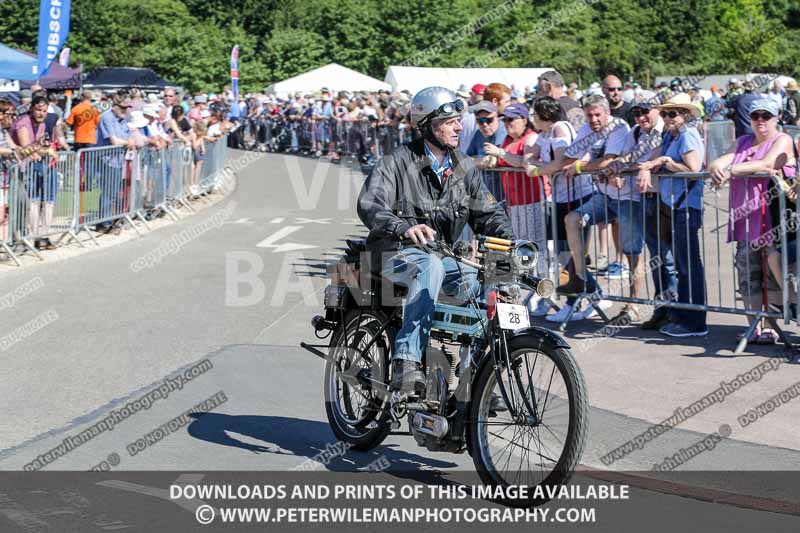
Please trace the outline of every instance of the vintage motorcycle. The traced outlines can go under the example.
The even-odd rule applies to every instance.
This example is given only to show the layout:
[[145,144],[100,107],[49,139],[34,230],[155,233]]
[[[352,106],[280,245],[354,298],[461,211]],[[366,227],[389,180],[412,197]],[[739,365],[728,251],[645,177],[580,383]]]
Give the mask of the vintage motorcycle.
[[[586,439],[588,403],[584,378],[564,338],[549,330],[531,325],[524,299],[524,288],[548,298],[554,290],[553,281],[532,276],[539,254],[534,243],[485,237],[476,239],[479,248],[473,252],[471,244],[461,240],[452,246],[437,242],[424,246],[430,251],[475,269],[484,291],[480,297],[471,296],[466,304],[454,305],[440,300],[436,304],[430,339],[422,361],[427,383],[424,393],[401,394],[389,389],[391,356],[395,334],[402,324],[402,299],[405,289],[375,275],[363,242],[349,240],[345,256],[329,269],[330,284],[325,289],[325,316],[315,316],[312,322],[317,338],[330,339],[328,344],[300,344],[303,348],[326,360],[324,388],[326,414],[335,436],[357,450],[368,450],[377,446],[406,419],[417,444],[429,450],[471,454],[481,480],[491,486],[528,486],[527,494],[534,495],[536,485],[553,486],[567,483],[579,462]],[[535,496],[524,499],[499,498],[511,506],[530,506],[545,503],[547,497]]]

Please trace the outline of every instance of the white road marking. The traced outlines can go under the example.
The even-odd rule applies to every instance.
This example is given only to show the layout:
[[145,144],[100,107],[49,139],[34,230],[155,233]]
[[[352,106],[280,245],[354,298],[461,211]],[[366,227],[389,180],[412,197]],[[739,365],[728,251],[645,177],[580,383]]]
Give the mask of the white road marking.
[[295,220],[295,223],[302,224],[306,224],[313,223],[326,225],[331,223],[331,218],[314,219],[308,218],[300,217]]
[[270,223],[274,224],[278,224],[283,222],[286,219],[282,217],[278,217],[271,220]]
[[257,244],[256,247],[263,248],[274,248],[273,253],[278,253],[282,252],[306,249],[315,248],[318,246],[304,244],[292,243],[274,244],[278,241],[303,228],[300,226],[286,226],[274,233]]

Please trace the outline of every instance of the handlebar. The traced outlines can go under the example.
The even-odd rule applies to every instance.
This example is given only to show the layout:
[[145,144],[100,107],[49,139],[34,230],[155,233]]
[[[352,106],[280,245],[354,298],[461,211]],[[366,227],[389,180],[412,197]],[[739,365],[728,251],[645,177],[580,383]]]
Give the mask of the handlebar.
[[[452,247],[441,241],[436,240],[418,246],[429,253],[438,252],[457,261],[481,271],[485,270],[484,265],[468,260],[455,253]],[[550,278],[542,278],[528,274],[522,274],[519,278],[520,283],[537,293],[540,297],[547,298],[553,295],[555,291],[555,284]],[[500,247],[499,241],[509,242],[513,246],[512,242],[507,240],[489,237],[484,238],[485,246],[490,250],[489,246]],[[506,248],[500,251],[508,251],[508,248]]]

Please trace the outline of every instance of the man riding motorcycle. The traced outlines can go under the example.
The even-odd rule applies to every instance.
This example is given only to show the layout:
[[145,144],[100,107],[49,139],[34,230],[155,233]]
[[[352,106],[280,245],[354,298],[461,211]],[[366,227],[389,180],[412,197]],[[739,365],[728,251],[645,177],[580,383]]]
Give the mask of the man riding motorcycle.
[[421,362],[431,328],[435,305],[440,293],[465,301],[479,292],[476,271],[448,257],[441,257],[427,248],[428,241],[440,240],[453,245],[467,224],[478,234],[513,239],[511,224],[503,209],[488,190],[472,160],[459,150],[460,118],[465,105],[453,92],[441,87],[429,87],[417,93],[411,102],[411,125],[419,130],[420,138],[380,159],[364,184],[358,199],[358,215],[370,231],[367,241],[367,250],[381,253],[381,275],[395,283],[408,288],[403,314],[403,322],[395,340],[390,388],[396,391],[424,390],[426,378],[421,370]]

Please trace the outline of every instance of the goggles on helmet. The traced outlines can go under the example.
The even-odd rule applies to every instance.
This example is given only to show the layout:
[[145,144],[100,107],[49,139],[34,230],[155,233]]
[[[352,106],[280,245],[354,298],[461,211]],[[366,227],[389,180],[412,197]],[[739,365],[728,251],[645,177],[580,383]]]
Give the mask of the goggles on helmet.
[[461,114],[465,109],[465,103],[459,99],[452,102],[448,102],[441,105],[433,112],[428,115],[425,120],[420,122],[420,124],[429,123],[433,120],[442,117],[447,117],[456,114]]
[[450,115],[454,113],[461,113],[465,110],[465,105],[463,101],[459,99],[455,100],[455,101],[443,104],[436,110],[436,115]]

